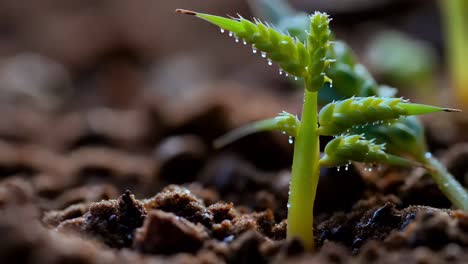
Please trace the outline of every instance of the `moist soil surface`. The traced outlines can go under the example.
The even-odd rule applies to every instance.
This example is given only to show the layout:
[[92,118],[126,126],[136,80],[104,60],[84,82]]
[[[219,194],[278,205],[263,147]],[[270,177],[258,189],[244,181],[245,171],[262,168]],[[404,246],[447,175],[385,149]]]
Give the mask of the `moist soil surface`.
[[[294,92],[287,96],[275,96],[266,92],[243,90],[229,83],[219,83],[216,87],[186,92],[175,100],[167,100],[158,94],[144,95],[137,106],[118,110],[110,108],[72,108],[61,111],[40,110],[30,106],[2,106],[5,116],[0,123],[0,263],[300,263],[468,263],[468,213],[450,209],[450,204],[422,169],[398,169],[377,166],[370,171],[360,164],[354,164],[347,169],[322,169],[315,209],[315,253],[305,252],[300,241],[286,241],[286,210],[292,147],[282,134],[266,133],[250,136],[219,150],[212,149],[211,143],[216,137],[245,122],[270,116],[280,109],[297,110],[301,95]],[[426,125],[432,150],[457,178],[466,186],[468,146],[453,139],[449,144],[431,136],[431,125]]]

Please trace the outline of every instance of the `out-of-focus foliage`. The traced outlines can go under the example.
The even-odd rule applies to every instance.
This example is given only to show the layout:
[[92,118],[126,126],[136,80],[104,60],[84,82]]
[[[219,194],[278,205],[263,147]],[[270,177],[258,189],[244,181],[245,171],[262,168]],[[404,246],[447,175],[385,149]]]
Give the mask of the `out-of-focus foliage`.
[[468,58],[468,0],[445,0],[441,2],[446,32],[447,46],[446,46],[449,59],[452,81],[454,87],[455,97],[458,102],[459,106],[465,110],[468,109],[468,68],[467,64]]
[[403,87],[416,87],[426,85],[432,81],[437,65],[436,55],[434,49],[426,43],[412,38],[402,33],[395,31],[383,31],[376,36],[371,42],[367,51],[367,60],[372,70],[385,79],[386,82]]

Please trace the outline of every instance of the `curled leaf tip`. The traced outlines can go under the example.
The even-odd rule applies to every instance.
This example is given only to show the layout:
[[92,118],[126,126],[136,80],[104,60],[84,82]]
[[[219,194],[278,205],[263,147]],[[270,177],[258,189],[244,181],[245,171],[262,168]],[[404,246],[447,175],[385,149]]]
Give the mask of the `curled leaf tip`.
[[462,110],[460,109],[444,108],[443,111],[446,112],[462,112]]
[[187,15],[191,15],[195,16],[197,13],[193,11],[184,9],[177,9],[176,8],[175,13],[185,14]]

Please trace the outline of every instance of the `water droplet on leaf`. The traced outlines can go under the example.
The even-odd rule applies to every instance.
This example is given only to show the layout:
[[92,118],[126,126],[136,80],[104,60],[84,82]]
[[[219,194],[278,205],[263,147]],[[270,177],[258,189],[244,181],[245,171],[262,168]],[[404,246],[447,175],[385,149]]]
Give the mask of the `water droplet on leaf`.
[[252,51],[255,55],[257,53],[257,49],[256,49],[255,45],[252,45]]

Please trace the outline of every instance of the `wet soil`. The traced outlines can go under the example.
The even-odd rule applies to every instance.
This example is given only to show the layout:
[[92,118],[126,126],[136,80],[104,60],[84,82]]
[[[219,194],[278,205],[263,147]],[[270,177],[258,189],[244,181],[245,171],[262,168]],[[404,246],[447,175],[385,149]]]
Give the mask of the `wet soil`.
[[[428,175],[419,169],[399,170],[383,167],[368,173],[358,163],[346,170],[322,169],[315,210],[315,230],[316,252],[306,253],[299,241],[286,241],[286,208],[292,147],[282,135],[265,133],[247,137],[221,150],[214,150],[210,144],[215,137],[242,123],[273,115],[279,109],[294,109],[299,97],[295,94],[279,97],[266,93],[230,88],[230,83],[223,83],[224,89],[198,90],[174,103],[146,95],[143,104],[129,110],[117,110],[96,108],[71,110],[58,114],[27,107],[7,107],[11,114],[0,121],[0,229],[3,237],[0,243],[0,263],[33,263],[258,263],[465,263],[468,258],[468,213],[450,209],[450,204],[438,190]],[[468,144],[456,143],[447,149],[443,147],[436,149],[441,160],[464,185],[468,186],[466,158],[468,154]],[[252,102],[263,102],[261,107],[253,103],[246,103],[244,98],[251,98]],[[21,120],[28,120],[26,128]]]

